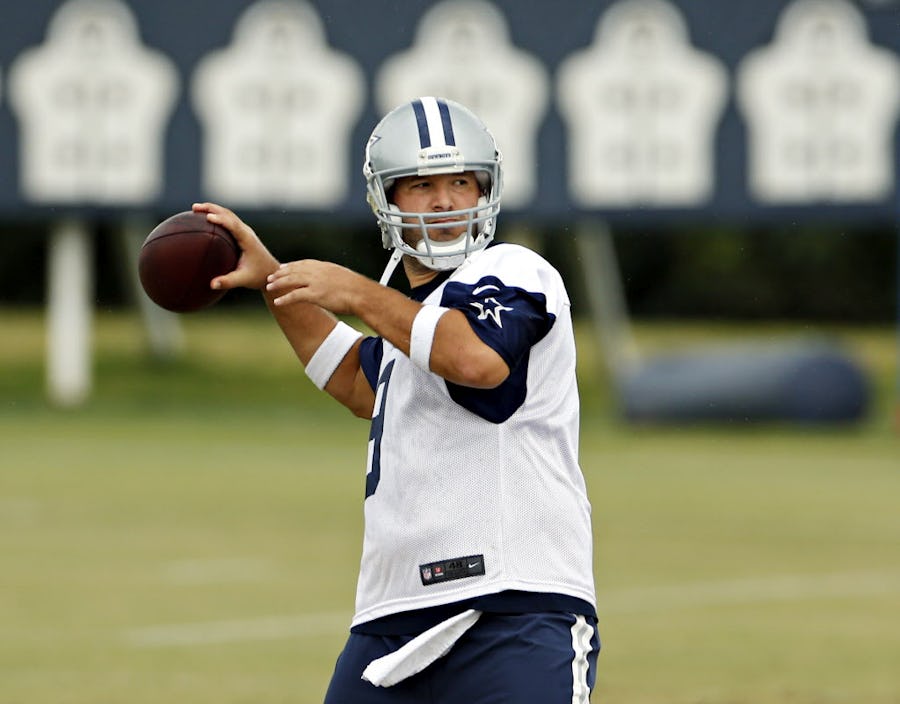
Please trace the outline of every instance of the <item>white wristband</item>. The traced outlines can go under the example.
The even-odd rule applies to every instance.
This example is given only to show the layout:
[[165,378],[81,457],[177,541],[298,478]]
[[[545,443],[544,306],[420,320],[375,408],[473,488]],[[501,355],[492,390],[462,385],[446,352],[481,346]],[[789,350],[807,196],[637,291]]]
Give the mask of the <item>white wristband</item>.
[[324,388],[338,366],[352,347],[364,335],[340,320],[317,349],[305,367],[306,374],[320,390]]
[[441,317],[451,309],[432,305],[423,305],[413,320],[411,331],[410,348],[410,360],[425,371],[430,371],[430,358],[436,327]]

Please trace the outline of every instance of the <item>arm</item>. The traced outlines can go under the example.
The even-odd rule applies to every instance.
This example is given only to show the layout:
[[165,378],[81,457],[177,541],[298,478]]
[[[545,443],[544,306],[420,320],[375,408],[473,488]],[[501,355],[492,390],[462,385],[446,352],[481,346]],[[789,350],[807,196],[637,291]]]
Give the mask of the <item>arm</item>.
[[[314,303],[336,314],[356,316],[408,356],[409,352],[412,322],[423,305],[400,293],[336,264],[310,260],[305,260],[280,266],[269,278],[267,294],[273,296],[272,305],[274,309],[290,308],[299,303]],[[451,309],[438,321],[430,358],[430,370],[453,383],[478,388],[493,388],[503,382],[509,374],[509,368],[501,357],[475,334],[463,313]]]
[[[337,321],[333,315],[314,303],[301,303],[289,306],[277,306],[273,303],[275,295],[265,289],[268,276],[279,269],[279,262],[266,248],[252,229],[230,210],[211,203],[198,203],[193,206],[193,211],[206,213],[209,221],[223,226],[232,233],[242,250],[242,254],[235,270],[212,280],[210,284],[215,289],[229,289],[239,287],[262,289],[268,307],[300,361],[305,366],[318,348],[334,327]],[[371,417],[374,395],[360,367],[357,343],[346,355],[325,387],[325,391],[360,417]]]

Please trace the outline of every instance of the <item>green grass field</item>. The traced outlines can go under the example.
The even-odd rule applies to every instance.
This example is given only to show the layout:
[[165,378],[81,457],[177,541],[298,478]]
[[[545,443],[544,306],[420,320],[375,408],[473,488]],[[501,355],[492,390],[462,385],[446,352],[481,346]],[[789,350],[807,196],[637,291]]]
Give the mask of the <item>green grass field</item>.
[[[54,410],[43,400],[43,323],[36,311],[0,311],[0,704],[319,703],[351,616],[359,551],[367,427],[314,390],[266,314],[214,312],[185,317],[186,355],[165,363],[148,357],[139,320],[128,313],[100,313],[96,327],[95,394],[80,410]],[[834,330],[865,362],[878,386],[874,413],[859,427],[835,429],[776,427],[632,428],[617,421],[588,329],[579,328],[583,401],[582,461],[594,507],[598,597],[604,643],[594,701],[621,704],[898,704],[900,700],[900,439],[893,426],[894,330]],[[782,335],[787,330],[674,325],[639,326],[640,341],[651,348],[744,334]]]

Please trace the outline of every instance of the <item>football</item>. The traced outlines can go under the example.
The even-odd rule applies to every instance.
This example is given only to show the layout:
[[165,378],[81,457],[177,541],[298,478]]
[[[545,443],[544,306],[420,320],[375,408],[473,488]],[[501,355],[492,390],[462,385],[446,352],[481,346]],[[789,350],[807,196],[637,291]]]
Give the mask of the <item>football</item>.
[[206,214],[187,211],[169,217],[154,228],[142,244],[138,265],[139,276],[143,289],[156,304],[170,311],[181,313],[196,311],[212,305],[223,297],[225,290],[213,290],[210,285],[212,278],[232,271],[237,265],[241,252],[233,236],[224,228],[207,220]]

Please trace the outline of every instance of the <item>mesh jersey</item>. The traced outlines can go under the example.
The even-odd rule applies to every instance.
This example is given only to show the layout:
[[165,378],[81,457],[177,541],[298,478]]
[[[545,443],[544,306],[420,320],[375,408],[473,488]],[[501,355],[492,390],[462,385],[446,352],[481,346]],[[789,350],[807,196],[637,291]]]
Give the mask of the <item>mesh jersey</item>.
[[503,357],[512,372],[500,387],[486,390],[460,387],[412,364],[408,357],[383,338],[366,338],[360,350],[362,368],[376,393],[369,444],[365,512],[365,533],[353,626],[400,612],[431,607],[511,590],[576,598],[594,606],[590,507],[578,459],[579,408],[575,372],[575,350],[569,300],[559,273],[536,253],[514,244],[497,244],[470,258],[464,265],[413,294],[415,299],[464,311],[477,335]]

